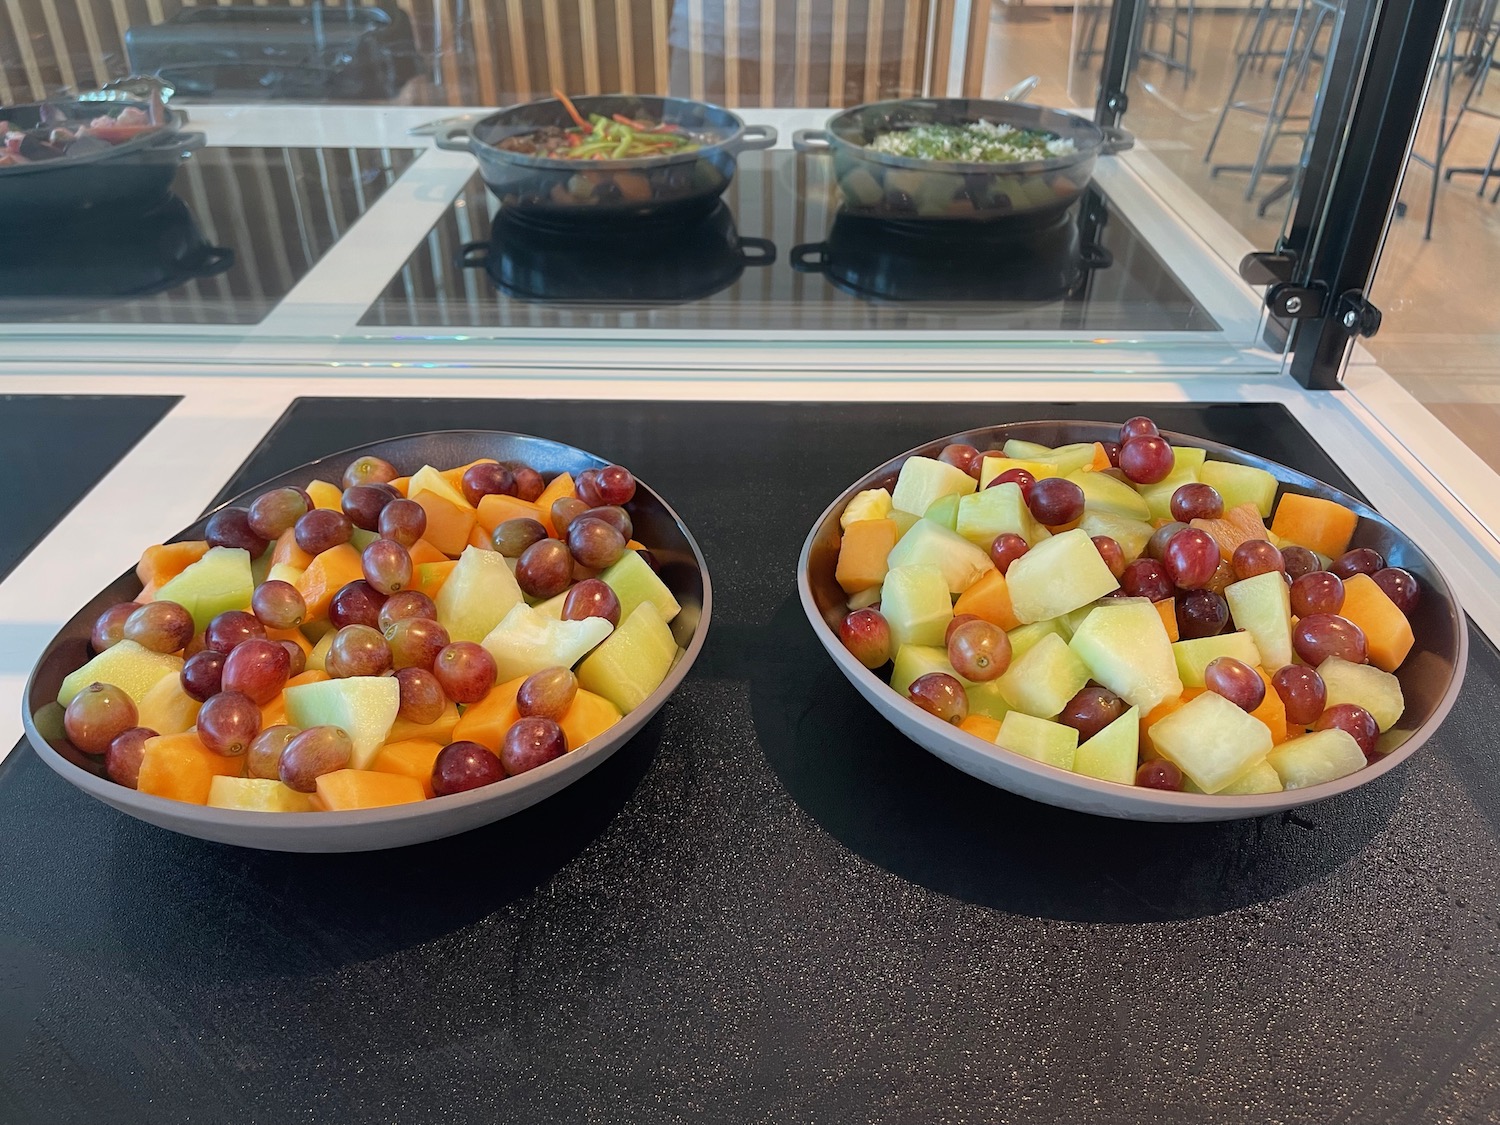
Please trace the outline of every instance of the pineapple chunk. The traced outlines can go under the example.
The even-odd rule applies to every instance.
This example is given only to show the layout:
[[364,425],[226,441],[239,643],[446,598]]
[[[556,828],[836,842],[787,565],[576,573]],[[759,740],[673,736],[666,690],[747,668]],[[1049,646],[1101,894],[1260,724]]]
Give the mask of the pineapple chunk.
[[890,515],[892,508],[891,495],[885,488],[861,491],[849,502],[840,518],[841,529],[847,529],[850,523],[865,520],[885,519]]

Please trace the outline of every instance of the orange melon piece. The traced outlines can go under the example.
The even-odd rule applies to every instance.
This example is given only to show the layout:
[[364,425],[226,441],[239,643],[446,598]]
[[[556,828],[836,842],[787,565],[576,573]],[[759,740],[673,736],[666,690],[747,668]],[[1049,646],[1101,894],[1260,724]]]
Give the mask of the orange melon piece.
[[303,650],[304,656],[309,656],[314,646],[298,628],[280,630],[276,629],[266,629],[267,638],[271,640],[288,640],[299,646]]
[[313,501],[314,507],[342,511],[342,490],[336,485],[327,481],[316,479],[308,483],[304,490]]
[[613,703],[593,693],[580,689],[560,723],[567,740],[567,747],[571,752],[601,734],[621,719],[621,713]]
[[1317,497],[1286,493],[1279,499],[1270,529],[1277,536],[1331,558],[1336,558],[1347,550],[1359,518],[1352,510],[1338,503]]
[[424,490],[417,493],[413,500],[423,507],[428,519],[424,537],[432,546],[446,555],[455,557],[460,555],[469,542],[469,534],[476,521],[475,510],[462,508],[433,491]]
[[896,544],[898,529],[894,518],[853,521],[844,529],[836,569],[836,580],[847,594],[857,593],[883,583],[888,569],[887,557]]
[[463,476],[468,469],[475,465],[483,463],[496,463],[494,458],[481,458],[460,466],[446,470],[440,471],[438,475],[448,482],[456,491],[463,493],[461,481]]
[[284,695],[279,694],[268,703],[261,706],[261,730],[274,726],[287,724],[287,716]]
[[305,570],[313,560],[314,556],[300,547],[296,541],[294,528],[289,528],[279,536],[272,548],[271,566],[286,565]]
[[305,601],[307,610],[306,621],[326,617],[332,597],[346,584],[364,578],[360,552],[348,543],[343,543],[319,554],[310,562],[298,584],[298,589]]
[[549,536],[554,532],[549,516],[549,510],[542,509],[538,504],[522,500],[516,497],[496,494],[481,498],[477,511],[478,523],[491,535],[500,524],[513,518],[530,518],[540,522],[547,528]]
[[410,776],[369,770],[341,769],[318,777],[312,803],[322,811],[346,811],[390,806],[421,801],[427,798],[420,782]]
[[180,734],[161,736],[146,741],[137,786],[140,792],[194,804],[207,805],[212,779],[216,776],[244,776],[246,757],[225,757],[214,753],[205,747],[193,731]]
[[414,566],[429,563],[450,562],[446,555],[424,538],[417,540],[408,550]]
[[413,778],[422,785],[425,796],[433,797],[432,774],[436,757],[444,747],[442,743],[426,739],[411,739],[401,741],[388,742],[380,749],[371,767],[374,771],[401,775]]
[[1266,694],[1261,704],[1249,714],[1265,724],[1271,733],[1274,744],[1279,744],[1288,739],[1288,727],[1285,706],[1264,669],[1257,667],[1257,672],[1265,684]]
[[405,497],[409,495],[410,476],[402,476],[394,479],[388,483],[402,496]]
[[1225,512],[1222,518],[1209,520],[1193,519],[1190,525],[1209,534],[1219,546],[1221,557],[1227,562],[1232,556],[1234,551],[1241,543],[1252,540],[1267,539],[1267,532],[1259,514],[1259,508],[1253,503],[1247,502]]
[[497,685],[480,701],[466,708],[453,731],[453,741],[471,741],[481,744],[497,754],[507,731],[520,717],[515,701],[518,690],[527,677],[521,676]]
[[444,583],[457,565],[457,561],[445,559],[439,562],[435,561],[421,564],[415,567],[411,584],[408,588],[416,590],[435,600]]
[[1344,582],[1345,599],[1339,614],[1363,629],[1367,642],[1369,662],[1384,671],[1394,673],[1414,646],[1414,634],[1406,617],[1368,574],[1358,574]]
[[388,743],[416,740],[435,741],[444,746],[453,740],[453,733],[460,717],[457,707],[450,700],[438,719],[429,724],[420,724],[398,716],[387,737]]
[[1103,471],[1112,467],[1109,456],[1102,443],[1096,442],[1094,446],[1093,460],[1086,468],[1091,471]]
[[1020,627],[1020,621],[1016,618],[1005,578],[997,569],[988,572],[960,596],[954,606],[954,615],[973,614],[1007,631]]
[[494,546],[490,537],[476,521],[470,532],[468,545],[484,550],[494,550]]
[[576,497],[575,482],[569,473],[560,473],[550,481],[535,502],[536,508],[545,513],[549,513],[554,502],[565,497]]
[[137,565],[136,574],[144,586],[158,588],[207,554],[208,546],[207,541],[185,541],[176,543],[150,546],[144,551]]
[[1001,727],[1001,722],[987,715],[975,714],[969,714],[959,725],[961,729],[982,739],[987,742],[993,743],[997,740]]
[[1153,604],[1162,620],[1170,641],[1176,643],[1180,638],[1179,628],[1175,613],[1175,598],[1166,598]]
[[158,583],[151,583],[143,587],[140,592],[133,600],[138,604],[146,604],[154,600],[156,594],[160,587]]
[[647,549],[644,544],[631,538],[627,543],[627,550],[639,551]]

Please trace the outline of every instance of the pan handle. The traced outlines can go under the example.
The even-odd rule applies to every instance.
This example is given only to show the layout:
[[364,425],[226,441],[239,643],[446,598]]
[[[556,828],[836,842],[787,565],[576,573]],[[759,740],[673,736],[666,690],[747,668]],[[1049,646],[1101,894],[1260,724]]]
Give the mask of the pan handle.
[[236,259],[235,251],[231,248],[210,246],[205,249],[195,272],[199,279],[220,275],[234,266]]
[[489,241],[471,241],[462,245],[454,259],[459,269],[483,268],[488,260]]
[[766,266],[776,262],[777,250],[775,243],[768,239],[752,237],[739,237],[738,248],[745,264],[749,266]]
[[451,124],[434,135],[434,142],[438,148],[450,151],[469,152],[472,139],[468,123]]
[[1133,134],[1116,126],[1103,126],[1104,140],[1100,151],[1105,155],[1114,155],[1133,148],[1136,140]]
[[819,154],[826,153],[831,150],[831,135],[827,130],[819,129],[800,129],[794,132],[792,139],[792,146],[797,152]]
[[825,273],[828,265],[828,242],[798,244],[791,249],[789,253],[791,266],[794,271],[804,273]]
[[743,127],[737,140],[734,145],[734,151],[738,152],[763,150],[774,147],[778,139],[778,131],[772,126],[750,124]]

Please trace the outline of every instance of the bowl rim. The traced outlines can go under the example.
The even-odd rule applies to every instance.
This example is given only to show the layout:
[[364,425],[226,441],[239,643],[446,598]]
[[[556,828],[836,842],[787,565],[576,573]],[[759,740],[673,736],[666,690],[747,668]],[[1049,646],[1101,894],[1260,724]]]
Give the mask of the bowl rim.
[[[49,767],[90,796],[128,812],[133,805],[180,821],[210,824],[217,828],[259,830],[273,824],[285,824],[290,842],[300,835],[315,837],[340,828],[361,829],[412,821],[489,803],[504,803],[512,793],[543,786],[557,774],[577,771],[576,781],[639,732],[685,679],[706,642],[712,607],[712,592],[708,568],[699,544],[677,512],[647,483],[636,477],[638,487],[651,494],[680,529],[697,564],[703,587],[702,609],[692,639],[657,690],[604,734],[537,768],[467,792],[367,810],[304,812],[291,816],[275,812],[221,809],[139,792],[84,769],[67,759],[37,730],[31,708],[31,699],[43,659],[61,634],[82,610],[75,612],[49,642],[29,674],[22,695],[21,711],[28,742]],[[429,430],[390,437],[340,450],[289,468],[270,480],[332,461],[351,458],[395,442],[425,438],[467,436],[519,438],[539,442],[609,465],[607,459],[567,443],[513,431],[468,429]],[[259,481],[203,513],[191,528],[218,511],[258,494],[269,480]],[[168,541],[182,539],[187,528]]]
[[904,700],[887,683],[853,657],[833,633],[816,605],[809,576],[811,551],[822,527],[838,516],[857,491],[898,468],[905,460],[963,437],[1045,427],[1115,426],[1094,420],[1038,419],[974,428],[929,441],[904,452],[865,474],[830,503],[813,523],[799,556],[797,578],[800,601],[817,637],[842,672],[862,694],[878,688],[895,704],[905,704],[905,715],[935,741],[955,739],[972,751],[983,747],[991,759],[1042,784],[1073,789],[1096,799],[1096,805],[1130,806],[1133,812],[1218,811],[1227,814],[1223,819],[1271,814],[1348,792],[1386,774],[1415,753],[1443,723],[1456,700],[1467,668],[1469,643],[1466,618],[1452,585],[1429,554],[1368,504],[1301,471],[1226,444],[1176,431],[1160,430],[1170,444],[1198,447],[1212,453],[1229,453],[1245,462],[1274,471],[1280,485],[1309,481],[1337,497],[1364,519],[1372,519],[1392,530],[1417,551],[1439,581],[1454,621],[1457,642],[1453,674],[1431,716],[1381,759],[1339,779],[1312,786],[1268,794],[1226,795],[1163,791],[1105,781],[1039,762],[948,724]]

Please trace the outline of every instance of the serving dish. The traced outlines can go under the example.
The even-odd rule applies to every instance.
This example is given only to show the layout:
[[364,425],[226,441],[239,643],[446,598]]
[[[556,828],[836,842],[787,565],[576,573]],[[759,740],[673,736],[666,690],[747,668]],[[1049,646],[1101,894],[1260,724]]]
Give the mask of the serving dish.
[[472,152],[487,186],[506,209],[534,215],[606,220],[674,212],[708,211],[732,180],[739,152],[771,148],[778,140],[775,128],[745,124],[736,114],[711,104],[674,97],[623,95],[590,95],[571,99],[581,115],[620,115],[634,119],[671,124],[706,139],[700,147],[690,152],[633,159],[585,161],[533,156],[497,147],[505,138],[530,133],[545,127],[566,128],[574,123],[564,103],[555,97],[506,108],[474,123],[456,122],[438,133],[436,143],[441,149]]
[[847,599],[834,577],[840,534],[839,517],[856,492],[893,485],[901,466],[911,456],[935,457],[949,443],[967,443],[985,451],[1013,438],[1045,445],[1116,440],[1119,431],[1116,425],[1081,421],[1039,421],[981,428],[932,441],[886,462],[846,489],[813,524],[798,562],[798,588],[803,607],[821,644],[856,690],[903,734],[949,764],[998,787],[1043,802],[1088,813],[1128,819],[1167,821],[1229,820],[1264,815],[1333,797],[1374,781],[1404,762],[1439,728],[1458,697],[1467,660],[1468,639],[1465,619],[1451,587],[1435,563],[1409,538],[1368,505],[1308,475],[1216,442],[1162,431],[1171,444],[1204,448],[1213,459],[1262,468],[1277,478],[1281,490],[1315,496],[1347,506],[1360,517],[1350,546],[1375,548],[1390,564],[1410,571],[1422,584],[1422,599],[1411,618],[1416,644],[1397,671],[1407,707],[1396,725],[1382,740],[1383,756],[1366,767],[1333,782],[1268,794],[1233,796],[1160,791],[1102,781],[1045,765],[974,737],[922,711],[890,689],[882,678],[861,665],[839,640],[838,626],[848,607]]
[[[709,576],[701,551],[677,514],[642,481],[628,506],[638,538],[652,549],[663,580],[683,607],[673,624],[674,636],[685,651],[659,688],[605,732],[559,758],[515,777],[468,792],[412,804],[357,811],[284,814],[232,811],[161,798],[119,785],[103,776],[99,762],[75,750],[61,735],[62,710],[55,701],[63,678],[88,658],[91,624],[108,606],[132,599],[142,587],[133,570],[126,572],[88,602],[50,642],[31,674],[23,700],[23,718],[30,743],[46,764],[82,791],[138,819],[197,838],[279,851],[322,852],[377,850],[450,836],[508,816],[551,796],[603,762],[646,724],[686,676],[703,645],[711,609]],[[379,456],[407,474],[426,464],[462,465],[480,458],[522,461],[546,476],[603,467],[608,461],[563,443],[512,433],[458,430],[418,434],[349,449],[294,468],[226,502],[225,507],[246,502],[271,487],[302,486],[315,479],[339,479],[349,462],[363,455]],[[174,538],[201,538],[207,515]]]
[[[832,116],[823,129],[798,130],[792,144],[801,153],[830,153],[847,209],[853,213],[894,219],[983,221],[1028,216],[1040,222],[1070,208],[1090,183],[1098,155],[1119,153],[1133,146],[1135,138],[1117,127],[1102,127],[1076,115],[1028,103],[966,98],[892,100],[859,105]],[[928,124],[966,125],[980,120],[1053,134],[1073,144],[1075,150],[1048,159],[1000,164],[926,160],[873,151],[865,146],[880,133]]]

